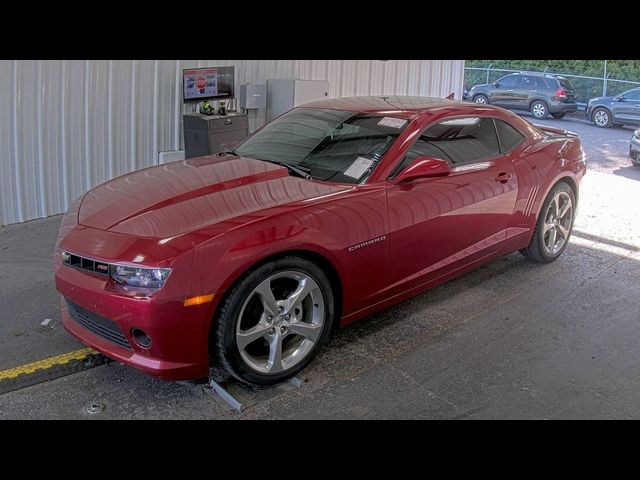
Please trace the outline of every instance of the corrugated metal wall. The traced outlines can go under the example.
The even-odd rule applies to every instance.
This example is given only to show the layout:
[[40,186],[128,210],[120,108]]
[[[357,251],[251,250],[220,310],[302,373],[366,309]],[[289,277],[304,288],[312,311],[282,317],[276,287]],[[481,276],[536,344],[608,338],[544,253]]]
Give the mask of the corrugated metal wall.
[[[267,78],[297,78],[329,81],[331,97],[386,94],[443,96],[455,91],[456,98],[461,98],[464,67],[464,61],[287,60],[69,61],[2,61],[0,67],[0,226],[64,212],[72,200],[90,188],[115,176],[157,163],[158,152],[183,149],[182,112],[193,107],[182,103],[181,78],[182,69],[201,66],[232,65],[236,66],[236,83],[265,83]],[[250,111],[250,129],[254,130],[265,122],[266,111]]]

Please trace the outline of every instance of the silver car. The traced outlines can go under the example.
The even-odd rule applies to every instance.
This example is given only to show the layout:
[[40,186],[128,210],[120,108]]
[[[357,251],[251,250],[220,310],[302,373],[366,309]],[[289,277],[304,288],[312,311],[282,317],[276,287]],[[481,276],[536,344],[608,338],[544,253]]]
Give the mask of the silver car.
[[590,100],[586,110],[586,117],[597,126],[603,128],[609,127],[613,125],[640,125],[640,88],[635,88],[615,96],[599,97]]

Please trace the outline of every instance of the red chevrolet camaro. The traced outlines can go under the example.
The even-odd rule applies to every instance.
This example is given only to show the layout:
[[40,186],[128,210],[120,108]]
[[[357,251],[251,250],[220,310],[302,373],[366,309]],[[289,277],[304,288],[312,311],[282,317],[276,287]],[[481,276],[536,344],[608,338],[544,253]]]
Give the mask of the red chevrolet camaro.
[[549,263],[560,256],[568,244],[577,204],[579,183],[586,170],[585,156],[578,136],[568,131],[532,125],[509,111],[490,106],[419,97],[355,97],[314,102],[294,109],[264,126],[232,151],[151,167],[110,180],[77,199],[62,220],[54,257],[56,286],[61,295],[64,326],[71,334],[107,356],[167,380],[205,378],[211,369],[251,384],[272,384],[297,373],[311,361],[333,328],[343,326],[443,282],[502,255],[519,250],[532,260]]

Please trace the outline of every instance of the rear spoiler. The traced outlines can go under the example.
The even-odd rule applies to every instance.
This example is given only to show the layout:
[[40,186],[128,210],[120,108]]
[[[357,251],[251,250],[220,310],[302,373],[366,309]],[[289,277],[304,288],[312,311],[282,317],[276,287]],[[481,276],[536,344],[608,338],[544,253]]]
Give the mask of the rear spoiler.
[[534,126],[545,133],[553,135],[561,136],[578,137],[578,134],[575,132],[558,128],[546,126],[544,125],[534,124]]

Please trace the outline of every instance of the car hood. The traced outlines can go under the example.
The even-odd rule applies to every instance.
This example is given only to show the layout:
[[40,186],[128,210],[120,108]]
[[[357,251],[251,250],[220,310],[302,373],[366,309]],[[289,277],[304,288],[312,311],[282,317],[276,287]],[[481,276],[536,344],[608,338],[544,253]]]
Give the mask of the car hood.
[[470,90],[471,90],[479,88],[486,88],[492,86],[492,84],[479,84],[472,86]]
[[331,194],[351,188],[344,185],[334,185],[290,176],[286,168],[270,163],[248,158],[229,155],[223,157],[207,156],[151,167],[118,177],[91,190],[85,196],[78,211],[78,223],[85,226],[120,233],[146,237],[171,237],[237,217],[278,206]]
[[607,97],[598,97],[590,99],[589,102],[590,104],[595,103],[608,103],[612,101],[613,99],[612,95]]

